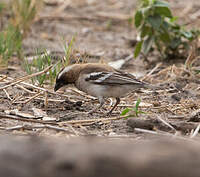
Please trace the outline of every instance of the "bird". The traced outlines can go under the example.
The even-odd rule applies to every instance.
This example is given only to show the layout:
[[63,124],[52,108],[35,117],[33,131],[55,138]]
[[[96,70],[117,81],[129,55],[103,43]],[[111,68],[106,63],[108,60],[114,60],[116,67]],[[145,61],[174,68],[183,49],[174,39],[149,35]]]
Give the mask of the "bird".
[[99,106],[88,112],[91,114],[95,112],[101,108],[104,104],[106,98],[115,98],[116,102],[107,115],[111,115],[113,111],[117,106],[120,102],[120,98],[125,96],[132,91],[135,91],[141,88],[147,88],[154,89],[155,87],[147,83],[141,81],[135,78],[135,76],[127,72],[120,70],[114,68],[106,64],[94,63],[87,63],[83,64],[73,64],[65,67],[57,74],[54,89],[55,92],[62,87],[70,84],[74,84],[76,88],[90,95],[98,98],[99,102]]

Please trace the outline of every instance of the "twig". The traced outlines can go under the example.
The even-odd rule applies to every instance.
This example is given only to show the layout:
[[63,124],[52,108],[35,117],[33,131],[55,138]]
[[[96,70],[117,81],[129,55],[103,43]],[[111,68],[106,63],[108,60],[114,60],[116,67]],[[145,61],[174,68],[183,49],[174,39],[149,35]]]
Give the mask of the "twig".
[[193,134],[189,137],[192,138],[194,138],[198,133],[200,129],[200,123],[199,123]]
[[25,125],[17,125],[17,126],[5,128],[5,130],[10,131],[16,130],[23,129],[26,127],[27,129],[27,126]]
[[156,118],[166,125],[170,128],[176,132],[176,129],[171,125],[160,117],[161,116],[156,116]]
[[60,94],[56,92],[51,91],[47,89],[39,87],[29,83],[22,82],[20,83],[28,87],[32,87],[32,88],[36,89],[49,93],[60,96],[67,97],[68,99],[69,96],[64,94]]
[[29,129],[27,130],[34,129],[40,129],[44,128],[51,129],[58,131],[62,131],[73,134],[78,136],[78,133],[73,129],[72,128],[72,132],[64,128],[54,126],[50,125],[37,125],[33,126],[29,125],[19,125],[12,127],[4,128],[4,130],[10,131],[24,129]]
[[54,126],[50,125],[37,125],[39,126],[34,126],[31,128],[38,128],[36,129],[41,128],[45,128],[52,129],[58,131],[62,131],[73,134],[77,135],[78,134],[73,131],[73,133],[70,131],[64,128]]
[[[48,102],[56,102],[61,103],[66,101],[64,100],[52,99],[48,99]],[[39,98],[35,97],[37,98],[33,98],[37,100],[44,101],[44,98]],[[32,97],[26,97],[30,99]],[[40,93],[41,93],[41,92],[40,91]]]
[[119,120],[124,118],[127,116],[123,116],[119,117],[107,118],[100,118],[102,119],[97,118],[93,119],[81,120],[76,120],[68,121],[60,123],[60,125],[65,125],[65,123],[70,124],[82,124],[82,125],[86,123],[86,124],[89,123],[102,122],[106,121]]
[[47,110],[48,104],[48,92],[45,92],[45,97],[44,102],[45,110]]
[[52,65],[48,67],[42,71],[35,73],[34,73],[30,75],[25,76],[17,79],[15,81],[10,84],[0,88],[0,90],[5,89],[9,87],[17,84],[24,81],[36,76],[41,75],[47,72],[51,69],[53,65]]
[[157,70],[157,68],[159,68],[162,64],[163,63],[158,63],[152,70],[141,79],[141,81],[145,80],[147,77],[151,76],[153,72]]
[[49,15],[43,16],[45,15],[41,16],[39,16],[41,17],[36,20],[39,22],[45,20],[49,20],[51,21],[56,20],[60,20],[62,21],[65,20],[63,21],[68,20],[82,20],[93,21],[97,21],[102,20],[98,18],[93,16],[83,16],[67,15]]
[[168,119],[182,119],[188,116],[184,115],[168,115]]
[[57,14],[42,16],[41,17],[37,19],[37,21],[48,20],[60,20],[64,21],[69,20],[79,20],[84,21],[82,20],[93,21],[105,21],[106,19],[110,19],[119,21],[123,22],[123,21],[127,22],[128,19],[132,17],[131,15],[121,14],[114,14],[108,13],[110,14],[99,12],[101,13],[97,13],[95,17],[94,15],[92,16],[83,16],[67,15],[57,15]]
[[12,100],[12,99],[6,90],[7,89],[3,89],[3,90],[5,93],[7,97],[11,102]]
[[5,76],[4,76],[0,79],[0,83],[1,82],[7,78],[6,74]]
[[42,94],[42,92],[40,92],[31,97],[27,100],[23,103],[26,104],[35,98]]
[[20,121],[29,122],[36,123],[45,124],[58,125],[57,123],[53,122],[46,122],[38,120],[32,119],[28,118],[30,119],[22,118],[17,116],[9,115],[0,115],[0,118],[3,119],[10,119]]
[[17,95],[12,99],[12,103],[18,103],[18,99],[19,100],[24,96],[22,95],[15,94]]
[[[31,91],[18,84],[16,84],[17,87],[22,89],[27,92],[32,94],[37,93],[32,91]],[[10,80],[13,81],[14,79],[13,78],[2,75],[0,75],[0,77],[4,78],[1,80],[5,80],[5,78],[6,80],[6,82],[10,83]],[[9,80],[6,79],[7,77]]]
[[[59,94],[61,93],[51,91],[47,89],[39,87],[29,83],[23,82],[19,83],[22,84],[28,87],[30,87],[34,89],[40,90],[46,92],[56,95],[61,96],[68,98],[69,98],[69,96],[64,94]],[[13,78],[9,77],[8,76],[9,79],[14,80]],[[5,75],[0,75],[1,77]],[[32,92],[35,93],[37,92]],[[16,86],[18,86],[17,84]]]
[[38,92],[34,92],[29,90],[18,84],[16,84],[17,87],[22,89],[27,92],[31,94],[36,94]]
[[92,96],[88,95],[87,95],[84,93],[76,89],[72,88],[70,88],[71,92],[72,90],[73,92],[78,94],[89,99],[97,100],[96,99],[96,98]]
[[154,134],[158,135],[159,134],[155,131],[148,130],[139,128],[134,128],[134,131],[139,132],[145,133]]

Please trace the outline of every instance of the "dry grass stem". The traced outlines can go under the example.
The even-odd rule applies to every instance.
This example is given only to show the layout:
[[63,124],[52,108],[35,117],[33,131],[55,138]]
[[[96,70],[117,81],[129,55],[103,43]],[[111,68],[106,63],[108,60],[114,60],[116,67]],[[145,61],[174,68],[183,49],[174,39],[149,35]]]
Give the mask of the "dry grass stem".
[[0,82],[4,81],[7,77],[6,75],[2,77],[1,75],[2,79],[1,77]]
[[71,125],[78,124],[85,125],[85,122],[87,124],[88,123],[103,122],[104,123],[106,121],[119,120],[124,118],[127,116],[122,116],[120,117],[119,115],[118,117],[108,118],[97,118],[91,119],[77,120],[68,121],[59,123],[61,125],[65,125],[66,123],[69,124],[73,124]]
[[24,100],[24,96],[22,95],[18,95],[18,94],[13,98],[12,103],[20,103],[20,100]]
[[3,90],[5,93],[7,97],[11,102],[12,100],[12,99],[9,94],[6,90],[7,89],[3,89]]
[[4,115],[0,114],[0,118],[3,119],[10,119],[18,121],[21,121],[35,123],[46,124],[55,125],[59,125],[55,122],[50,122],[38,120],[27,118],[29,119],[19,117],[19,116],[8,115]]
[[44,102],[45,110],[47,110],[48,104],[48,92],[44,92],[44,96],[45,96]]
[[89,99],[95,99],[96,101],[96,98],[92,96],[86,94],[81,91],[78,90],[74,88],[70,88],[71,92],[72,90],[73,92],[78,94]]
[[44,92],[40,92],[36,94],[24,102],[24,104],[30,103],[29,102],[42,94]]
[[0,87],[0,90],[5,89],[9,87],[17,84],[24,81],[29,79],[33,77],[41,75],[49,71],[52,67],[52,65],[46,68],[42,71],[35,73],[34,73],[30,75],[19,78],[14,81],[8,85],[4,86],[5,87]]
[[155,67],[147,74],[140,80],[142,81],[146,79],[152,75],[154,71],[155,72],[162,64],[163,63],[157,63]]
[[171,125],[159,116],[156,116],[156,118],[166,125],[170,128],[176,132],[176,129]]
[[200,122],[197,127],[193,133],[190,137],[191,138],[192,138],[196,137],[199,132],[200,128]]
[[7,131],[19,130],[23,129],[26,130],[41,129],[45,129],[43,128],[50,129],[58,131],[61,131],[71,134],[78,136],[77,131],[75,134],[74,131],[71,131],[67,129],[55,126],[49,125],[19,125],[15,126],[6,128],[0,127],[3,129]]

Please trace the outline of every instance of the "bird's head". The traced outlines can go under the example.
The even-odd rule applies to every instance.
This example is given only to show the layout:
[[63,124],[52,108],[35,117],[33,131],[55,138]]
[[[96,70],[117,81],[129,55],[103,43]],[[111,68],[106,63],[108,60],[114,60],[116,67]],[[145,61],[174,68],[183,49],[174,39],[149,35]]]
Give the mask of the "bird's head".
[[79,69],[79,65],[77,64],[73,64],[75,65],[71,65],[64,68],[59,72],[56,78],[56,82],[54,87],[54,91],[56,91],[62,87],[67,85],[70,84],[74,84],[78,76],[77,75],[78,72],[76,71]]

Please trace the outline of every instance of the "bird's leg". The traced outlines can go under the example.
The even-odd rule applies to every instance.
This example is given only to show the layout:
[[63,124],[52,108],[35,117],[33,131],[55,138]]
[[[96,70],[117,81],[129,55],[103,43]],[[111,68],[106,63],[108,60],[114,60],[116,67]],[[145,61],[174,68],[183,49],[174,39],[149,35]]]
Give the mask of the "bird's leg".
[[99,109],[104,105],[105,101],[103,97],[99,97],[101,98],[98,98],[100,104],[98,105],[100,106],[98,106],[92,110],[88,112],[90,113],[88,114],[91,114],[95,112]]
[[116,98],[116,102],[112,109],[107,113],[107,115],[111,115],[112,112],[120,102],[120,98]]

